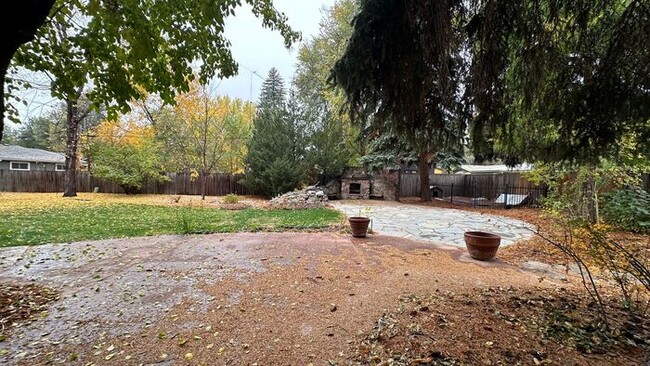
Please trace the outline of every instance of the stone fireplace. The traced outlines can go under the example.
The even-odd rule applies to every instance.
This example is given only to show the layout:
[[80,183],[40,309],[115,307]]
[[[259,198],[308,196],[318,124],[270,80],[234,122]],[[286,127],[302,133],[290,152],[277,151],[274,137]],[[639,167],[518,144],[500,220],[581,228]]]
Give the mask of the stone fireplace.
[[341,199],[370,199],[370,178],[364,170],[360,169],[347,169],[341,179]]
[[361,183],[351,183],[353,182],[349,183],[349,192],[347,192],[351,195],[360,195],[361,193]]
[[399,199],[399,183],[400,179],[399,170],[393,170],[385,169],[374,171],[370,173],[359,167],[347,167],[341,177],[330,179],[328,183],[320,182],[324,185],[323,190],[330,199],[379,199],[395,201]]

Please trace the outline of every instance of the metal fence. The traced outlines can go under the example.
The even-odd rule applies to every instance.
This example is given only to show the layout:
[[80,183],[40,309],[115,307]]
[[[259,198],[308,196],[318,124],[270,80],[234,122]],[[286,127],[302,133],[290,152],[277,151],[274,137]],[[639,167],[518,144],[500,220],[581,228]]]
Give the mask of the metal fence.
[[[535,207],[539,205],[539,199],[548,193],[547,187],[537,185],[527,180],[518,173],[463,175],[457,174],[436,174],[430,176],[430,184],[432,195],[435,199],[443,200],[456,205],[491,208],[530,207]],[[402,174],[400,178],[400,193],[402,197],[415,196],[420,196],[420,182],[418,174]]]
[[448,185],[440,185],[434,184],[432,190],[432,195],[434,199],[443,200],[451,204],[483,208],[501,208],[524,207],[538,207],[540,203],[540,198],[545,196],[548,193],[546,187],[529,186],[512,186],[506,185],[502,187],[483,187],[476,185],[470,186],[456,185],[452,184]]
[[[0,191],[9,192],[63,192],[64,186],[64,173],[53,171],[0,171]],[[194,179],[187,173],[166,173],[167,181],[161,183],[155,182],[145,182],[142,188],[142,194],[201,195],[201,185],[199,179]],[[206,189],[206,195],[213,196],[220,196],[232,193],[243,195],[253,194],[250,189],[239,183],[243,175],[224,174],[218,173],[207,176]],[[114,183],[105,181],[92,176],[89,172],[79,171],[77,175],[77,192],[91,192],[96,188],[103,193],[125,193],[120,186]]]

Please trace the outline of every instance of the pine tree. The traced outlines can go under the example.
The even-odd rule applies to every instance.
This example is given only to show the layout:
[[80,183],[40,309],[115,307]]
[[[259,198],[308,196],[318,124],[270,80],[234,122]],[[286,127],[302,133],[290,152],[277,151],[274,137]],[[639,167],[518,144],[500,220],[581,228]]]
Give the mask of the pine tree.
[[258,109],[273,108],[277,108],[282,109],[285,104],[285,91],[284,82],[278,70],[274,67],[269,70],[267,78],[263,83],[260,98],[258,105]]
[[360,4],[360,11],[353,21],[353,31],[343,56],[335,63],[329,81],[343,90],[351,119],[374,135],[389,133],[399,139],[402,144],[418,154],[421,200],[430,201],[429,178],[429,167],[438,152],[445,150],[448,146],[462,143],[460,136],[453,136],[453,131],[464,131],[464,123],[457,99],[462,90],[461,78],[463,71],[462,38],[454,25],[459,24],[464,2],[456,0],[379,1],[375,0],[362,0]]
[[294,104],[286,102],[284,84],[277,70],[274,68],[269,71],[268,78],[264,81],[256,115],[253,124],[253,133],[248,145],[248,151],[246,162],[248,169],[245,183],[258,193],[268,196],[274,196],[294,189],[300,185],[304,179],[302,131],[300,127],[301,119],[300,112]]

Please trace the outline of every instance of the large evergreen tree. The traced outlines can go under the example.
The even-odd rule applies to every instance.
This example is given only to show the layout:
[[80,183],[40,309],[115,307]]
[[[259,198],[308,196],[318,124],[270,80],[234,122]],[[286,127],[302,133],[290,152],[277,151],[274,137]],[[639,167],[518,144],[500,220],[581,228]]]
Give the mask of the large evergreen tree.
[[462,2],[454,0],[421,0],[413,1],[391,0],[362,0],[360,4],[360,13],[354,18],[352,35],[344,54],[332,69],[331,82],[344,90],[351,118],[361,125],[369,124],[373,135],[394,134],[418,154],[422,200],[430,200],[429,181],[429,164],[440,149],[447,144],[460,142],[458,131],[463,131],[462,126],[457,126],[461,121],[457,98],[460,88],[462,65],[460,36],[453,26],[461,21]]
[[301,119],[300,113],[293,102],[287,103],[284,83],[278,71],[272,68],[263,84],[261,94],[253,124],[253,133],[248,145],[248,151],[246,162],[248,169],[245,182],[258,193],[268,196],[274,196],[294,189],[302,183],[304,178],[302,132],[300,127]]
[[308,148],[305,156],[308,167],[308,172],[313,180],[317,179],[319,174],[326,177],[338,176],[342,174],[345,167],[355,161],[358,154],[350,145],[349,126],[343,122],[340,116],[335,111],[328,111],[323,116],[309,121],[311,125],[309,129],[310,133],[306,140]]
[[260,110],[265,109],[263,110],[283,109],[286,103],[286,91],[284,82],[278,70],[274,67],[269,70],[267,78],[263,81],[258,107]]
[[441,132],[457,141],[465,131],[463,120],[467,119],[473,147],[478,159],[497,157],[511,164],[523,159],[595,164],[603,157],[621,158],[622,141],[635,141],[636,154],[648,154],[650,150],[650,50],[647,33],[650,28],[650,2],[633,0],[552,1],[546,0],[484,0],[468,1],[442,0],[364,0],[354,23],[354,30],[347,49],[332,71],[332,82],[343,87],[351,113],[359,123],[370,120],[375,131],[386,130],[413,146],[436,145]]
[[471,132],[476,154],[485,156],[496,154],[505,157],[519,157],[534,160],[596,163],[602,157],[620,157],[623,139],[637,139],[640,153],[650,154],[650,10],[650,2],[631,0],[554,1],[542,0],[486,0],[474,2],[467,27],[473,61],[467,90],[475,109]]

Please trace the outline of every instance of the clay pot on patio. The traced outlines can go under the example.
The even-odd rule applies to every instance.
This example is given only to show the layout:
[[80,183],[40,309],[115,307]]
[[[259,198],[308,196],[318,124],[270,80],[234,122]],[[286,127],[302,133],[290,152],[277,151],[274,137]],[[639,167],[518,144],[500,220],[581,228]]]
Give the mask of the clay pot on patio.
[[366,217],[349,217],[348,220],[349,221],[353,237],[366,237],[370,220],[370,218]]
[[475,259],[484,261],[488,261],[494,258],[500,245],[501,237],[498,235],[490,233],[478,231],[469,231],[464,233],[464,239],[470,256]]

